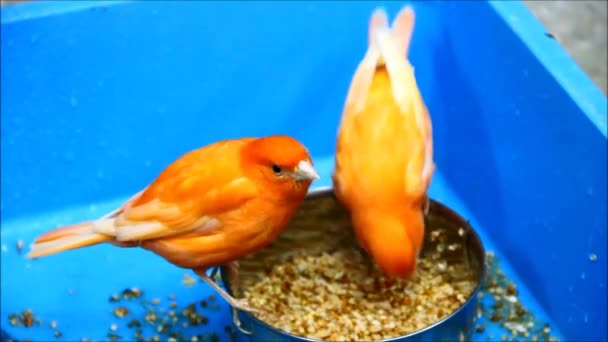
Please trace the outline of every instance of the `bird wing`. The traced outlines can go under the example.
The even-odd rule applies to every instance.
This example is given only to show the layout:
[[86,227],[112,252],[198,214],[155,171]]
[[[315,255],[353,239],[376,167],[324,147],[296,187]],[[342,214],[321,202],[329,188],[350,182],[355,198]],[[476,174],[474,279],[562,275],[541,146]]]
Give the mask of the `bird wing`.
[[238,157],[239,148],[243,141],[233,141],[200,149],[184,155],[164,170],[154,182],[133,197],[117,210],[119,214],[112,220],[100,220],[94,231],[115,236],[117,241],[139,241],[183,234],[194,231],[208,232],[222,225],[217,216],[222,213],[237,209],[257,194],[257,185],[244,175],[241,169]]

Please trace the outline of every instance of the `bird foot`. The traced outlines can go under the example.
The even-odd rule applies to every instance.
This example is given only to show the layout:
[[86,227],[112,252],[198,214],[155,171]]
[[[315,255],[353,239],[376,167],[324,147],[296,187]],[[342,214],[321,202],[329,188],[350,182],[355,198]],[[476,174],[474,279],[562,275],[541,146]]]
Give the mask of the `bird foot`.
[[248,312],[251,313],[260,313],[260,311],[251,307],[247,299],[243,298],[242,299],[230,298],[233,299],[229,301],[229,304],[234,307],[242,311]]
[[256,313],[260,312],[259,310],[252,308],[246,299],[237,299],[231,296],[206,274],[204,269],[199,270],[194,270],[201,278],[204,281],[209,285],[221,296],[233,307],[238,309],[244,311],[252,313]]

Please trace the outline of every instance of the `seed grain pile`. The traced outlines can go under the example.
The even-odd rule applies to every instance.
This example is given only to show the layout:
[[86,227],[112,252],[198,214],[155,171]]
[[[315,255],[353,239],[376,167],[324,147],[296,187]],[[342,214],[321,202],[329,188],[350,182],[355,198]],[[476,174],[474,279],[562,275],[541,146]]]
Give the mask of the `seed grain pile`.
[[275,266],[262,278],[256,282],[243,282],[244,294],[252,306],[260,310],[259,318],[283,330],[297,335],[326,340],[374,340],[390,338],[410,333],[442,319],[466,301],[475,287],[474,276],[454,278],[450,274],[465,274],[470,273],[464,264],[449,265],[426,258],[421,258],[415,275],[409,282],[397,280],[389,281],[377,267],[364,259],[363,255],[357,249],[342,249],[331,253],[324,253],[318,256],[298,256],[285,263]]
[[[519,292],[515,283],[507,277],[500,267],[500,262],[492,252],[488,252],[486,256],[486,265],[487,271],[479,295],[480,302],[479,313],[475,332],[487,340],[516,341],[528,342],[545,341],[555,342],[560,340],[555,336],[551,335],[551,330],[549,324],[540,320],[519,301]],[[495,327],[502,327],[500,336],[488,331],[496,331]]]

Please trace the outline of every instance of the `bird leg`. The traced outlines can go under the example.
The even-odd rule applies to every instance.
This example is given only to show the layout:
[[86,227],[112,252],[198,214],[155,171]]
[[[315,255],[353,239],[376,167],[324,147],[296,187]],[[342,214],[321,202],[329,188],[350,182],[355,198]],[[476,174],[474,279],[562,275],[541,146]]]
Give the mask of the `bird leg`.
[[216,267],[213,267],[211,274],[208,276],[212,279],[215,279],[216,275],[219,270],[219,266],[214,266]]
[[238,289],[240,284],[239,283],[239,279],[238,274],[239,266],[238,261],[235,261],[228,263],[225,265],[227,269],[227,273],[228,278],[234,289]]
[[254,313],[259,311],[251,307],[246,299],[237,299],[231,296],[224,290],[211,278],[205,273],[206,269],[196,269],[195,272],[203,280],[209,285],[233,307],[247,312]]
[[[238,261],[234,261],[228,263],[224,265],[226,267],[227,271],[227,276],[233,286],[233,288],[237,288],[237,290],[239,286],[238,279],[238,272],[239,266]],[[220,268],[219,266],[214,266],[211,273],[208,277],[215,280],[222,279],[217,277],[217,274]]]

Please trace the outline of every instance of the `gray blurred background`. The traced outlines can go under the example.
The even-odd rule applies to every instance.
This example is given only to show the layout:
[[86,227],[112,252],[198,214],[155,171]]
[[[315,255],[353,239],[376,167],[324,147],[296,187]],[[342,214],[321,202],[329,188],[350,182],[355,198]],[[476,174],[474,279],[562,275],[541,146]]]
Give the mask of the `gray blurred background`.
[[607,23],[608,1],[604,0],[594,1],[539,1],[527,0],[523,1],[528,7],[544,25],[548,31],[554,35],[558,41],[581,67],[606,94],[607,90],[607,80],[608,76],[607,69],[608,60],[607,51]]
[[[608,61],[607,50],[607,24],[608,0],[582,1],[560,1],[550,0],[546,1],[530,0],[523,0],[528,7],[544,25],[548,31],[555,37],[581,67],[602,90],[606,95],[608,82],[607,65]],[[0,5],[8,5],[25,0],[0,0]]]

